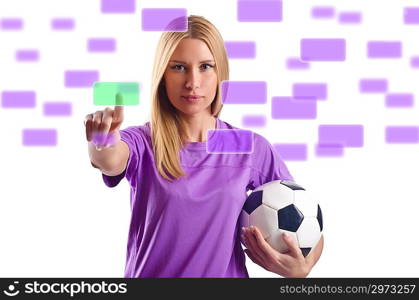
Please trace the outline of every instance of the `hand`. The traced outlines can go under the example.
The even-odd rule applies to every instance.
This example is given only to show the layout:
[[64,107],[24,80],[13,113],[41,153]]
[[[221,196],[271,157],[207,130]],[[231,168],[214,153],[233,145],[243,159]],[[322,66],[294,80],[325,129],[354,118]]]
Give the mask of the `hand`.
[[306,277],[309,273],[312,267],[310,261],[304,257],[296,242],[292,238],[289,234],[282,234],[281,236],[289,249],[287,253],[281,253],[274,249],[266,242],[258,228],[254,226],[242,228],[242,238],[245,242],[246,247],[245,252],[253,262],[259,265],[268,271],[273,272],[284,277]]
[[93,144],[95,144],[97,150],[100,151],[104,148],[110,147],[116,145],[120,140],[120,136],[119,129],[123,121],[124,116],[123,111],[122,101],[122,97],[119,93],[116,96],[116,106],[112,109],[108,107],[101,111],[97,111],[93,114],[88,114],[85,118],[84,122],[86,129],[86,138],[88,142],[93,140]]

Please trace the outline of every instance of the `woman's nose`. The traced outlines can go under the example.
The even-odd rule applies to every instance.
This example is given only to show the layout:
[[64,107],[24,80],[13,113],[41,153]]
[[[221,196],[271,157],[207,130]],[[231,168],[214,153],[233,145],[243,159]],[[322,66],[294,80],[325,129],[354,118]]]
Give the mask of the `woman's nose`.
[[199,88],[200,86],[200,76],[199,71],[192,70],[187,76],[185,86],[188,89],[192,89]]

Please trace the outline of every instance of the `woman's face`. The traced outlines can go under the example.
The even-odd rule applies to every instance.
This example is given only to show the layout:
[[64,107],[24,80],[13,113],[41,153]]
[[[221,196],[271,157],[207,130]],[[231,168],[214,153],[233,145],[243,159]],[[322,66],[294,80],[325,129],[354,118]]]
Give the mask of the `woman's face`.
[[[182,113],[188,115],[207,114],[211,115],[211,104],[215,97],[217,86],[217,77],[215,69],[215,61],[206,43],[198,39],[192,39],[188,38],[182,40],[179,44],[171,57],[167,68],[164,74],[164,80],[168,97],[173,106]],[[192,95],[199,97],[197,100],[188,100],[184,97]]]

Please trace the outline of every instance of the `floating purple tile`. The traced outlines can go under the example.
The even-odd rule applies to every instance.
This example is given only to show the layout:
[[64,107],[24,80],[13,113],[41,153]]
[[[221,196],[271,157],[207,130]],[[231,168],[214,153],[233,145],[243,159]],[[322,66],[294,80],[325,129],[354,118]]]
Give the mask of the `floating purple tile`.
[[419,56],[413,56],[412,58],[411,56],[410,63],[411,67],[414,68],[419,68]]
[[20,62],[35,62],[39,60],[39,51],[34,49],[22,49],[20,50],[16,50],[15,57],[16,60]]
[[327,84],[323,83],[296,83],[294,84],[293,85],[293,95],[294,99],[320,100],[323,100],[327,98]]
[[290,144],[273,144],[274,147],[278,152],[282,158],[283,159],[287,161],[306,161],[307,159],[307,145],[305,144],[297,143],[293,144],[289,143]]
[[120,13],[135,13],[136,9],[135,0],[101,0],[101,12],[104,13],[115,13],[119,14]]
[[23,28],[23,20],[19,18],[2,18],[0,21],[0,29],[6,31],[15,31],[22,30]]
[[114,133],[108,133],[106,134],[95,132],[92,135],[92,141],[93,145],[101,147],[106,146],[112,146],[116,144],[116,137]]
[[278,22],[282,21],[282,0],[238,0],[237,5],[237,17],[239,22]]
[[211,153],[215,154],[220,153],[226,154],[251,153],[253,152],[253,132],[249,130],[237,129],[218,129],[216,130],[209,130],[208,132],[207,153]]
[[116,48],[116,40],[113,38],[91,38],[87,40],[87,48],[89,52],[115,52]]
[[345,39],[301,39],[300,46],[300,56],[303,61],[344,61],[346,58],[346,43]]
[[272,97],[272,119],[315,119],[317,115],[317,101],[307,101],[295,100],[291,97]]
[[387,79],[361,79],[359,82],[359,89],[361,93],[382,93],[387,92],[388,88],[388,83]]
[[334,17],[335,13],[335,8],[332,6],[313,6],[311,10],[311,14],[312,18],[319,19],[331,19]]
[[71,116],[72,112],[72,106],[71,102],[45,102],[43,108],[43,114],[46,116]]
[[55,18],[51,20],[51,29],[59,31],[69,31],[74,29],[75,27],[75,23],[74,19],[68,18]]
[[55,129],[23,129],[22,134],[23,132],[22,138],[24,147],[25,146],[56,146],[57,142],[57,130]]
[[222,81],[221,88],[222,104],[263,104],[267,102],[267,86],[266,82],[262,81]]
[[362,21],[362,16],[361,12],[341,12],[338,17],[339,23],[342,24],[360,24]]
[[142,8],[142,31],[164,31],[183,32],[187,31],[188,26],[187,15],[187,10],[183,8]]
[[404,10],[404,23],[408,25],[419,25],[419,7],[405,7]]
[[397,41],[369,41],[367,44],[368,54],[368,58],[400,58],[402,55],[402,46],[401,42]]
[[70,71],[65,71],[65,87],[70,88],[89,88],[93,86],[94,82],[99,81],[99,72],[94,70],[68,70]]
[[244,115],[242,119],[242,124],[247,127],[262,127],[266,126],[266,119],[265,115]]
[[419,143],[419,127],[415,126],[387,126],[385,129],[385,135],[386,143]]
[[287,64],[287,69],[292,70],[298,70],[309,69],[310,65],[309,63],[301,61],[300,58],[296,58],[293,57],[289,58],[287,60],[286,66]]
[[225,42],[225,46],[228,56],[228,58],[233,59],[248,59],[255,58],[256,56],[256,43],[252,41],[227,41]]
[[344,152],[344,149],[342,145],[338,144],[317,144],[315,147],[315,152],[316,156],[321,157],[339,157],[343,156]]
[[386,95],[386,106],[391,108],[395,107],[399,108],[404,107],[413,107],[413,105],[414,99],[413,94],[407,93],[392,93]]
[[363,125],[320,125],[318,129],[318,136],[319,144],[323,145],[326,144],[341,145],[344,147],[363,147]]
[[36,103],[36,95],[34,91],[3,91],[1,95],[2,101],[1,106],[4,108],[34,108]]

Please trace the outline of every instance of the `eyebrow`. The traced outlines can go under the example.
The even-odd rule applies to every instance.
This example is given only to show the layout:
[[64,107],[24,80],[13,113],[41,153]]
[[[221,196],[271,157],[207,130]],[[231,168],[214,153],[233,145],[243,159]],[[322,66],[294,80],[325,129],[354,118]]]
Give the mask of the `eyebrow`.
[[[186,62],[182,61],[174,60],[172,60],[168,62],[172,62],[179,63],[188,64]],[[208,60],[200,61],[200,63],[210,62],[214,62],[214,60],[210,60],[212,59]]]

